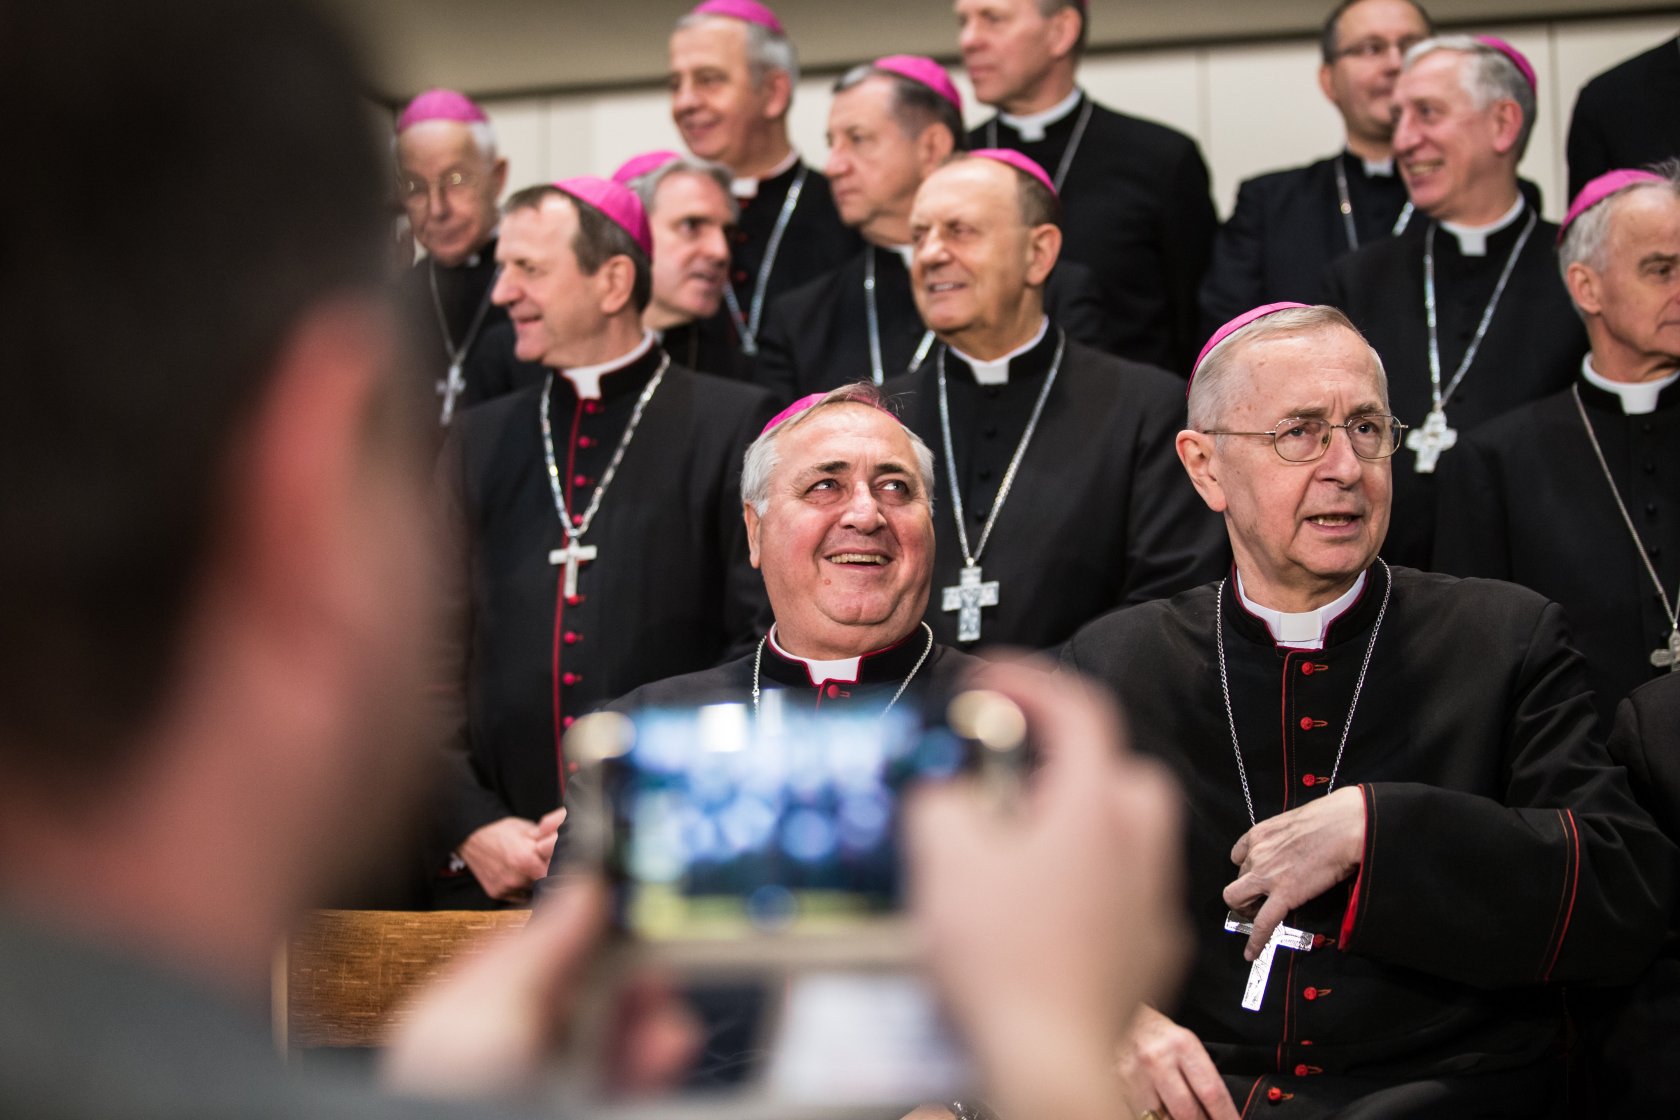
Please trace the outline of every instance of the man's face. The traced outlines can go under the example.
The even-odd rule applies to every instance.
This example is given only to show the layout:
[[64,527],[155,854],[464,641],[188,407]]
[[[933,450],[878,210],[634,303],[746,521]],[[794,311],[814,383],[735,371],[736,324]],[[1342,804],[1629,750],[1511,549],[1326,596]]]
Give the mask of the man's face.
[[1321,89],[1339,110],[1351,135],[1378,143],[1388,143],[1394,130],[1393,95],[1404,52],[1429,34],[1419,10],[1405,0],[1364,0],[1343,12],[1337,27],[1338,57],[1320,67]]
[[912,263],[912,291],[923,321],[943,338],[959,338],[970,332],[984,332],[1009,321],[1028,288],[1030,278],[1038,275],[1031,232],[1021,218],[1014,171],[994,160],[964,159],[932,173],[917,193],[911,213]]
[[904,221],[925,172],[916,139],[906,134],[892,115],[893,85],[889,78],[873,77],[836,95],[831,105],[827,136],[830,152],[825,169],[841,219],[846,224],[867,234],[881,219]]
[[1055,22],[1041,15],[1035,0],[956,0],[954,10],[959,22],[959,47],[977,99],[988,105],[1002,105],[1023,95],[1041,83],[1057,59]]
[[668,85],[671,94],[673,119],[691,153],[738,170],[752,146],[753,134],[773,115],[771,84],[755,86],[747,55],[747,33],[738,20],[717,17],[674,32],[670,38]]
[[1626,369],[1665,374],[1680,362],[1680,199],[1666,188],[1641,188],[1610,202],[1615,206],[1605,246],[1606,268],[1601,272],[1587,268],[1591,280],[1584,309],[1601,317],[1594,341],[1596,359],[1601,349],[1614,349]]
[[486,159],[467,125],[456,121],[424,121],[407,129],[398,138],[396,147],[401,179],[399,186],[415,238],[442,266],[457,266],[486,244],[497,225],[497,201],[504,187],[506,161]]
[[924,614],[935,552],[931,508],[906,430],[893,418],[866,404],[829,405],[777,439],[778,460],[771,477],[766,511],[761,517],[749,506],[745,512],[752,563],[761,570],[784,646],[805,656],[855,656],[896,642],[911,631]]
[[[1301,610],[1328,600],[1373,561],[1386,535],[1391,507],[1391,459],[1365,460],[1355,455],[1345,432],[1334,432],[1322,458],[1305,464],[1284,461],[1268,438],[1246,435],[1198,438],[1212,448],[1207,479],[1193,477],[1209,506],[1224,515],[1238,566],[1250,595],[1277,610]],[[1229,373],[1232,405],[1214,427],[1235,432],[1270,432],[1284,418],[1322,417],[1339,424],[1355,413],[1386,412],[1370,348],[1346,328],[1333,327],[1246,344]]]
[[1400,77],[1395,88],[1395,128],[1393,143],[1397,166],[1406,183],[1410,198],[1419,209],[1436,218],[1453,220],[1491,180],[1506,177],[1499,151],[1498,100],[1478,110],[1460,78],[1463,67],[1471,61],[1467,54],[1442,49],[1429,54]]
[[662,321],[661,326],[675,325],[710,316],[717,311],[728,272],[729,254],[726,232],[733,220],[730,200],[724,189],[711,176],[675,171],[660,181],[649,216],[654,246],[651,307]]
[[535,361],[556,368],[577,363],[570,358],[580,343],[586,343],[601,331],[604,321],[593,279],[581,271],[571,244],[578,227],[576,211],[569,199],[549,196],[537,209],[519,209],[503,217],[496,257],[502,268],[491,297],[495,303],[506,308],[515,330],[515,354],[521,361]]

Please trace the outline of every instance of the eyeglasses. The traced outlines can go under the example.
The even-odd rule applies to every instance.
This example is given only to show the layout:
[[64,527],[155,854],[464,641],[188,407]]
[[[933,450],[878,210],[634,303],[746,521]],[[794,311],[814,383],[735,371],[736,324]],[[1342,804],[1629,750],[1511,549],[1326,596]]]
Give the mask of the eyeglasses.
[[1365,61],[1372,61],[1385,56],[1393,50],[1403,57],[1417,43],[1422,41],[1422,37],[1410,37],[1395,41],[1372,37],[1337,49],[1332,54],[1332,59],[1353,58]]
[[400,195],[406,200],[428,200],[435,186],[438,191],[451,194],[469,191],[477,187],[481,180],[479,176],[471,172],[458,170],[445,173],[434,181],[416,177],[400,177],[397,184]]
[[1315,461],[1323,456],[1336,429],[1345,431],[1355,454],[1362,459],[1377,460],[1391,457],[1397,449],[1406,426],[1391,415],[1378,413],[1352,415],[1342,424],[1332,424],[1322,418],[1285,418],[1271,431],[1249,432],[1203,429],[1205,435],[1269,436],[1278,455],[1286,461],[1299,463]]

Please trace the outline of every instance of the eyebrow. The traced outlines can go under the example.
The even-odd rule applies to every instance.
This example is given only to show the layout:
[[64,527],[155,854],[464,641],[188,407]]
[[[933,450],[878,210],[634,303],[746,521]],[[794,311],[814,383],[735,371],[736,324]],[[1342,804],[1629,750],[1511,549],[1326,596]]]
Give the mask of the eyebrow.
[[1654,264],[1673,264],[1680,259],[1676,254],[1666,253],[1651,253],[1640,259],[1640,266],[1644,267]]
[[[1328,417],[1330,410],[1324,406],[1302,406],[1284,414],[1283,418],[1308,419],[1318,419]],[[1346,415],[1351,416],[1379,413],[1385,413],[1389,410],[1386,405],[1377,402],[1367,401],[1355,405],[1349,408]]]

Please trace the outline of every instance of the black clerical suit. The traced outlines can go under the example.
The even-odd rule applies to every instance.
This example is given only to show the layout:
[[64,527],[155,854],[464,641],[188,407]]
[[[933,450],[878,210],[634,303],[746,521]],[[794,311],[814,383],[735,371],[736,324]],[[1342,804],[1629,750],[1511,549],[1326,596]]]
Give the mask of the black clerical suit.
[[[1324,302],[1328,264],[1348,251],[1390,236],[1408,201],[1405,185],[1397,174],[1367,173],[1363,159],[1346,151],[1303,167],[1267,173],[1240,183],[1234,208],[1215,239],[1211,264],[1200,289],[1203,339],[1235,316],[1266,303],[1288,301],[1316,304]],[[1338,163],[1344,175],[1357,244],[1349,241],[1336,174]]]
[[499,270],[495,258],[497,239],[493,238],[458,266],[444,267],[427,258],[416,263],[401,280],[401,294],[413,333],[413,352],[428,381],[437,387],[440,420],[451,354],[462,349],[462,384],[452,413],[506,390],[506,379],[483,380],[484,372],[501,369],[512,361],[513,335],[506,311],[489,300]]
[[741,351],[737,336],[725,321],[715,316],[706,319],[694,320],[659,331],[661,345],[677,364],[704,373],[733,380],[751,380],[752,364]]
[[1569,128],[1566,146],[1570,199],[1592,178],[1610,170],[1644,166],[1680,154],[1680,37],[1671,39],[1590,79],[1578,94]]
[[1081,95],[1073,110],[1046,128],[1042,140],[1028,142],[999,116],[971,132],[971,148],[1002,147],[1022,151],[1055,177],[1087,106],[1092,110],[1060,190],[1063,211],[1064,257],[1087,264],[1097,276],[1106,310],[1122,334],[1114,353],[1185,376],[1202,342],[1197,292],[1208,263],[1217,224],[1206,165],[1194,140],[1169,127],[1115,112]]
[[1467,435],[1443,463],[1434,554],[1438,570],[1454,574],[1504,579],[1526,585],[1565,608],[1606,725],[1623,696],[1665,670],[1651,666],[1651,651],[1665,648],[1671,627],[1582,424],[1575,402],[1577,390],[1615,481],[1669,596],[1680,586],[1680,384],[1664,390],[1655,413],[1625,416],[1618,396],[1579,379],[1571,389],[1514,410]]
[[[769,619],[762,581],[748,563],[739,492],[742,455],[774,410],[769,397],[755,387],[698,374],[673,364],[655,393],[582,544],[599,548],[599,558],[580,566],[576,598],[560,596],[563,570],[548,559],[564,542],[551,490],[539,425],[540,389],[522,391],[470,410],[446,450],[442,470],[448,519],[457,551],[445,681],[465,690],[462,734],[453,753],[441,843],[451,849],[479,827],[511,814],[533,820],[562,804],[559,733],[577,717],[641,684],[717,663],[754,641]],[[569,509],[581,517],[624,432],[633,409],[664,355],[655,347],[629,365],[602,378],[600,400],[580,400],[566,377],[554,377],[551,410],[556,461]],[[483,904],[484,897],[466,871],[438,886],[451,905]]]
[[[1556,225],[1538,220],[1521,254],[1473,362],[1460,385],[1444,403],[1448,425],[1463,437],[1469,430],[1516,407],[1564,389],[1576,378],[1589,342],[1559,276],[1555,255]],[[1432,404],[1424,289],[1424,237],[1432,223],[1419,219],[1401,236],[1371,243],[1331,265],[1328,302],[1342,309],[1381,357],[1386,372],[1392,412],[1415,431],[1423,425]],[[1511,223],[1487,237],[1485,256],[1464,256],[1455,236],[1437,229],[1434,246],[1442,390],[1447,389],[1473,336],[1509,256],[1532,212],[1528,202]],[[1393,512],[1384,555],[1395,563],[1427,569],[1432,561],[1436,496],[1435,475],[1416,473],[1414,451],[1404,441],[1393,459]],[[1442,452],[1441,463],[1457,453],[1455,449]]]
[[[1111,686],[1123,702],[1135,749],[1163,757],[1184,787],[1187,807],[1188,897],[1197,946],[1180,1003],[1165,1010],[1206,1045],[1240,1109],[1272,1100],[1277,1117],[1538,1117],[1555,1115],[1561,1103],[1562,983],[1627,980],[1643,969],[1657,950],[1676,875],[1675,850],[1631,796],[1624,771],[1612,765],[1599,738],[1580,656],[1571,648],[1560,608],[1515,585],[1392,568],[1392,595],[1384,605],[1389,576],[1379,563],[1354,603],[1331,623],[1322,651],[1276,647],[1266,624],[1243,608],[1230,581],[1110,615],[1081,631],[1065,648],[1063,663]],[[1231,848],[1251,826],[1231,742],[1215,639],[1216,593],[1221,599],[1230,699],[1256,818],[1264,820],[1342,788],[1358,788],[1367,814],[1358,874],[1288,914],[1286,924],[1315,937],[1312,952],[1278,949],[1259,1011],[1240,1006],[1251,967],[1242,958],[1246,938],[1224,931],[1223,889],[1237,877]],[[1338,770],[1338,749],[1359,679],[1364,678]]]
[[[1176,456],[1173,443],[1184,418],[1184,384],[1164,371],[1094,351],[1069,339],[1058,376],[980,562],[984,581],[1000,581],[998,605],[982,609],[982,641],[1046,649],[1068,638],[1079,626],[1110,609],[1175,593],[1219,573],[1227,557],[1223,523],[1201,502]],[[1060,334],[1053,323],[1037,345],[1011,362],[1007,385],[980,386],[967,362],[947,350],[944,356],[955,458],[968,537],[974,548],[1053,361]],[[888,393],[905,395],[903,421],[935,451],[936,558],[927,619],[942,642],[957,644],[958,614],[942,610],[942,588],[958,585],[964,560],[956,531],[942,436],[935,362],[919,373],[887,383]]]
[[[875,267],[875,302],[879,318],[881,363],[886,379],[915,371],[911,363],[920,351],[925,365],[932,358],[933,348],[921,349],[925,328],[913,299],[909,272],[899,253],[870,246],[836,269],[781,296],[768,310],[755,379],[785,403],[851,382],[874,378],[867,323],[866,269],[871,258]],[[1119,340],[1116,324],[1103,309],[1093,272],[1076,261],[1059,261],[1045,286],[1045,309],[1068,331],[1069,337],[1101,350],[1112,350]]]

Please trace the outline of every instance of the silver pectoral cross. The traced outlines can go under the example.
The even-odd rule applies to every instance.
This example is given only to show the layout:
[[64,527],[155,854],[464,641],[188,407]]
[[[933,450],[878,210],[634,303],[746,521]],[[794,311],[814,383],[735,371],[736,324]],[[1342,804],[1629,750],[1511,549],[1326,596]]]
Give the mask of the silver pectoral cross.
[[995,580],[982,583],[982,568],[977,564],[961,568],[959,585],[942,588],[942,611],[958,611],[958,641],[977,641],[981,635],[981,611],[983,607],[996,606],[999,601],[999,583]]
[[[1278,947],[1301,952],[1310,952],[1315,945],[1312,933],[1279,923],[1251,966],[1242,1001],[1243,1008],[1257,1012],[1262,1004],[1274,957]],[[1233,912],[1228,912],[1224,925],[1224,930],[1247,937],[1253,934],[1252,922],[1243,921]]]
[[1416,453],[1415,467],[1416,473],[1434,473],[1440,454],[1456,445],[1458,432],[1449,427],[1443,409],[1435,408],[1429,412],[1423,424],[1406,437],[1406,446]]
[[576,596],[579,564],[594,561],[598,551],[596,546],[583,546],[576,539],[568,541],[564,548],[552,550],[549,554],[550,565],[565,565],[563,596],[568,599]]
[[461,363],[457,361],[451,364],[445,378],[437,383],[437,390],[443,401],[440,419],[440,426],[448,426],[451,421],[457,398],[464,388],[464,381]]
[[1667,668],[1670,672],[1680,671],[1680,629],[1671,630],[1666,646],[1653,651],[1648,659],[1654,668]]

